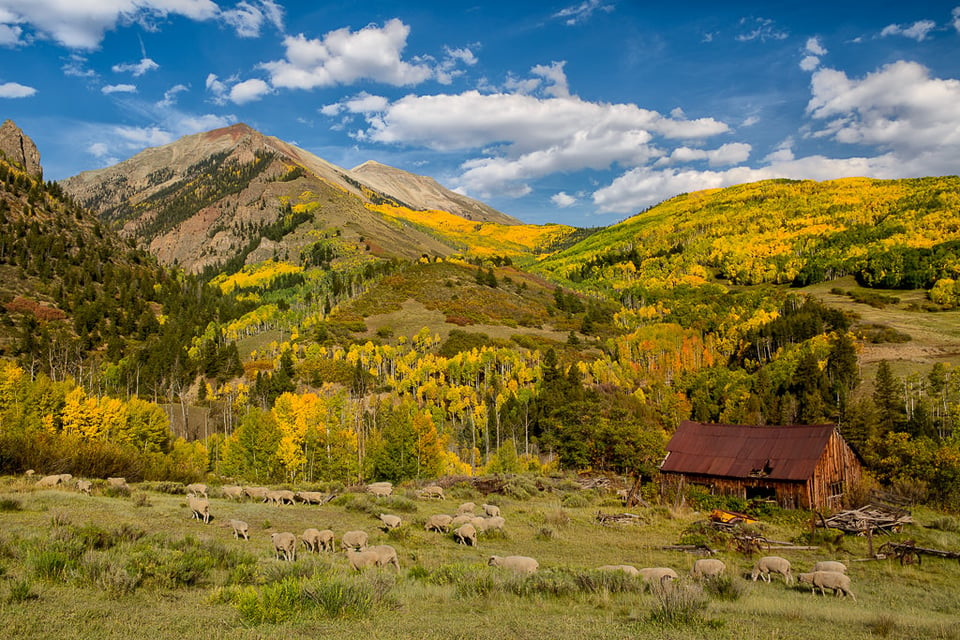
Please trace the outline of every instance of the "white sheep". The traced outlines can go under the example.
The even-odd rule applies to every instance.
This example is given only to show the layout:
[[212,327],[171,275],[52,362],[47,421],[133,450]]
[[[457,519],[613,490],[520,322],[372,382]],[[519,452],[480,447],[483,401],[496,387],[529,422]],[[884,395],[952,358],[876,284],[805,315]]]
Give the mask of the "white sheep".
[[424,528],[428,531],[435,531],[439,533],[444,533],[448,532],[453,519],[450,515],[444,514],[434,514],[427,521]]
[[367,485],[367,492],[378,498],[390,496],[393,492],[393,488],[391,482],[378,482]]
[[208,488],[206,484],[200,483],[193,483],[186,486],[187,495],[203,496],[201,497],[208,498]]
[[237,485],[233,485],[231,486],[223,486],[221,490],[223,497],[228,499],[240,501],[244,498],[244,492],[242,487]]
[[486,531],[487,520],[485,518],[478,516],[474,516],[470,519],[469,523],[473,525],[477,531],[478,534],[487,532]]
[[371,550],[357,551],[350,548],[347,552],[347,557],[350,565],[354,570],[359,571],[365,568],[376,566],[379,555],[377,552]]
[[641,575],[639,570],[635,566],[622,564],[620,565],[602,565],[596,569],[600,571],[622,572],[634,577]]
[[787,559],[777,556],[766,556],[759,559],[752,570],[751,577],[754,582],[761,576],[767,583],[771,582],[771,573],[777,573],[783,576],[786,584],[790,584],[794,581],[791,571],[791,563]]
[[481,508],[487,516],[492,517],[496,517],[500,516],[500,509],[497,505],[489,504],[482,504]]
[[188,498],[188,505],[192,512],[192,517],[203,521],[206,525],[210,520],[209,500],[205,498],[201,498],[191,495]]
[[493,516],[483,519],[485,520],[483,529],[485,533],[495,531],[504,532],[505,520],[502,516]]
[[37,487],[45,488],[49,488],[57,486],[62,482],[62,477],[58,474],[52,475],[45,476],[39,479],[36,483]]
[[714,578],[722,576],[725,570],[725,565],[721,560],[712,558],[697,559],[690,572],[691,576],[698,579],[705,578]]
[[321,545],[321,539],[322,535],[321,531],[315,528],[306,528],[300,538],[301,541],[310,552],[319,552]]
[[380,514],[379,517],[383,525],[384,531],[388,531],[394,529],[398,529],[401,525],[402,522],[400,517],[395,515],[387,514]]
[[457,510],[457,515],[470,515],[472,516],[476,507],[475,503],[471,502],[465,502],[460,505]]
[[125,478],[126,477],[108,477],[107,480],[108,486],[112,488],[123,489],[129,490],[129,487]]
[[672,568],[666,567],[650,567],[639,569],[639,573],[645,583],[652,591],[657,588],[665,588],[667,584],[679,578],[678,574]]
[[474,516],[471,514],[462,514],[456,516],[452,518],[450,522],[450,526],[455,528],[460,526],[464,524],[471,523]]
[[387,545],[370,546],[368,550],[376,554],[376,566],[381,567],[388,565],[393,565],[399,572],[400,568],[397,552],[394,547]]
[[353,530],[343,534],[341,538],[341,545],[344,550],[352,549],[361,550],[366,548],[368,540],[368,535],[365,531],[359,530]]
[[813,592],[818,588],[824,596],[826,589],[831,589],[836,596],[845,596],[849,595],[853,600],[857,600],[850,588],[850,577],[842,573],[831,571],[815,571],[813,572],[797,574],[797,579],[800,584],[809,584]]
[[475,547],[477,546],[477,532],[475,527],[471,523],[466,523],[454,530],[453,534],[457,543]]
[[92,487],[92,482],[89,480],[77,480],[76,486],[79,492],[89,495],[91,495]]
[[328,528],[320,531],[317,539],[321,550],[331,552],[335,551],[335,539],[334,532]]
[[62,474],[60,474],[60,483],[64,485],[69,485],[71,481],[73,478],[72,474],[66,473]]
[[268,502],[280,507],[283,503],[294,504],[294,492],[289,490],[269,490],[264,493],[263,502]]
[[438,499],[442,500],[445,498],[443,488],[438,485],[430,485],[421,489],[419,493],[420,497]]
[[315,504],[322,505],[330,499],[330,496],[321,492],[311,491],[299,491],[295,493],[295,497],[305,504]]
[[814,564],[813,572],[820,571],[831,571],[846,574],[847,570],[846,565],[838,561],[820,561]]
[[262,487],[244,487],[243,490],[244,495],[252,499],[258,500],[265,501],[265,497],[269,489]]
[[488,566],[501,567],[520,573],[533,573],[537,571],[539,564],[534,558],[523,556],[509,556],[503,557],[495,555],[489,557]]
[[271,540],[275,551],[275,558],[278,560],[284,559],[293,562],[296,558],[297,537],[292,533],[286,532],[270,533]]
[[249,525],[245,522],[241,520],[231,519],[229,523],[232,528],[234,537],[238,539],[242,536],[244,540],[249,540]]

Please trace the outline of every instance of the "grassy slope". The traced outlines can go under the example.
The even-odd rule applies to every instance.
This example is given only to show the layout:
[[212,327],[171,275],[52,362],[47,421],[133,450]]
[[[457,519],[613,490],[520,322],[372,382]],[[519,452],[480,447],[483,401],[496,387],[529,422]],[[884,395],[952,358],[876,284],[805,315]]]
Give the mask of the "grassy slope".
[[[7,637],[30,638],[217,638],[248,639],[268,637],[409,638],[544,638],[715,638],[774,637],[787,640],[824,637],[824,626],[830,626],[830,638],[863,639],[886,635],[893,637],[960,638],[953,615],[960,604],[954,561],[927,558],[921,567],[902,567],[892,561],[855,562],[867,552],[864,538],[847,537],[839,549],[782,552],[799,572],[824,557],[847,561],[858,601],[816,596],[776,580],[771,584],[743,581],[754,560],[729,551],[719,553],[745,591],[737,601],[711,600],[700,622],[666,627],[649,619],[657,603],[652,595],[598,593],[572,596],[519,596],[494,592],[484,596],[457,596],[454,587],[417,580],[408,573],[415,565],[432,572],[442,565],[460,564],[480,567],[490,554],[535,556],[546,574],[555,569],[583,570],[607,563],[673,567],[684,576],[695,557],[660,547],[676,542],[684,526],[704,516],[685,510],[637,509],[649,522],[640,526],[602,527],[594,520],[598,509],[611,514],[623,511],[614,498],[589,494],[589,506],[562,509],[561,500],[568,492],[545,492],[526,502],[492,496],[501,505],[509,533],[482,540],[478,549],[456,545],[450,537],[423,531],[422,524],[431,513],[452,513],[461,501],[485,499],[467,489],[449,491],[445,502],[416,502],[416,513],[400,513],[406,523],[399,533],[379,533],[373,516],[334,505],[281,507],[211,498],[214,520],[209,526],[190,519],[184,497],[146,492],[148,506],[137,507],[131,498],[89,497],[66,491],[38,490],[19,479],[0,480],[1,498],[19,500],[23,510],[3,513],[3,584],[0,588],[0,622]],[[267,533],[273,531],[301,532],[305,527],[331,528],[338,533],[358,527],[371,532],[371,543],[392,543],[400,553],[402,573],[368,571],[361,579],[390,586],[391,605],[362,618],[328,619],[314,610],[280,625],[243,626],[234,607],[210,599],[218,585],[226,584],[227,574],[215,571],[199,586],[172,590],[146,586],[115,600],[93,587],[68,580],[45,581],[31,575],[24,551],[40,541],[64,537],[53,521],[81,526],[92,523],[111,532],[124,524],[152,532],[158,539],[192,537],[211,548],[253,553],[261,575],[280,575],[281,563],[275,562]],[[348,574],[345,558],[340,553],[309,557],[301,552],[297,561],[301,574]],[[915,538],[921,546],[960,549],[960,535],[912,526],[897,538]],[[805,529],[804,517],[782,517],[764,530],[769,538],[790,540]],[[235,540],[223,523],[238,516],[251,524],[251,541]],[[7,602],[13,584],[26,578],[39,599]],[[109,551],[122,559],[130,551],[121,545]],[[541,535],[544,528],[554,531],[553,539]],[[917,519],[929,520],[934,514],[923,513]]]

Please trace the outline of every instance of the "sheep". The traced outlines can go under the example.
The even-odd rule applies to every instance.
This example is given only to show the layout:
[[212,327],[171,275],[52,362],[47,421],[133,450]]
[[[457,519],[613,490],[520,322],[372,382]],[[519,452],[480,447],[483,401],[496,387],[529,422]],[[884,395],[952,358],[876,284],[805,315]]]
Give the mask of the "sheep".
[[435,514],[429,518],[425,525],[425,530],[430,531],[435,531],[439,533],[444,533],[448,532],[453,518],[446,514]]
[[810,584],[813,593],[818,587],[824,596],[826,589],[831,589],[836,596],[850,596],[855,602],[856,598],[850,588],[850,577],[842,573],[831,571],[815,571],[813,572],[797,574],[797,580],[799,584]]
[[320,530],[313,528],[306,528],[300,538],[300,539],[304,546],[311,552],[318,552],[323,544],[325,549],[325,544],[320,540],[323,536]]
[[79,492],[89,495],[91,495],[92,486],[92,482],[89,480],[77,480],[76,486]]
[[269,490],[264,493],[263,502],[269,502],[278,506],[279,506],[285,503],[294,504],[294,492],[289,490]]
[[467,502],[460,505],[457,510],[457,515],[473,515],[476,505],[472,502]]
[[296,560],[296,555],[297,537],[292,533],[284,532],[272,533],[270,535],[275,552],[275,558],[278,560],[285,559],[291,561]]
[[485,533],[486,529],[487,522],[485,518],[477,516],[475,516],[470,519],[469,523],[474,526],[478,533]]
[[420,497],[438,499],[442,500],[445,498],[443,488],[438,485],[430,485],[421,489],[419,493]]
[[221,490],[223,497],[233,500],[241,501],[244,496],[244,491],[242,487],[237,485],[230,486],[223,486]]
[[533,573],[537,571],[539,564],[536,560],[530,557],[522,556],[509,556],[503,557],[495,555],[489,557],[488,566],[501,567],[520,573]]
[[473,516],[470,514],[462,514],[456,516],[451,519],[450,524],[451,527],[458,527],[464,524],[471,523]]
[[356,551],[352,549],[347,551],[347,557],[351,567],[356,571],[360,571],[365,568],[376,566],[379,555],[377,552],[369,550],[363,551]]
[[397,552],[394,547],[387,545],[379,545],[375,546],[369,547],[368,552],[372,552],[376,554],[376,566],[382,567],[388,564],[394,566],[399,572],[400,568]]
[[505,520],[502,516],[494,516],[492,517],[485,518],[484,529],[483,529],[485,533],[495,531],[504,532]]
[[720,559],[707,558],[705,559],[698,559],[694,564],[691,570],[690,575],[697,579],[704,578],[713,578],[720,577],[723,573],[725,569],[725,565]]
[[487,516],[492,517],[496,517],[500,516],[500,509],[498,506],[490,504],[482,504],[481,508]]
[[363,550],[367,547],[368,535],[365,531],[359,530],[355,530],[353,531],[348,531],[341,536],[341,545],[344,550],[352,549]]
[[252,499],[255,499],[263,501],[268,491],[268,489],[264,487],[244,487],[243,490],[244,495]]
[[130,489],[126,481],[125,477],[108,477],[107,480],[108,486],[112,488],[123,489]]
[[72,474],[66,473],[62,474],[60,474],[60,483],[64,485],[68,485],[71,481],[73,478]]
[[188,505],[192,512],[192,517],[201,520],[201,518],[206,525],[210,520],[209,501],[205,498],[200,498],[192,495],[188,497]]
[[231,519],[229,523],[233,530],[233,534],[236,539],[238,539],[242,536],[245,540],[249,540],[249,525],[245,522],[241,520]]
[[814,564],[813,572],[820,571],[831,571],[846,574],[847,570],[846,565],[838,561],[820,561]]
[[295,497],[305,504],[316,504],[321,505],[330,500],[333,496],[329,496],[321,492],[309,491],[299,491],[295,493]]
[[652,567],[648,568],[642,568],[638,570],[639,575],[643,578],[644,583],[649,586],[651,590],[665,587],[668,582],[678,579],[678,574],[672,568],[666,567]]
[[390,530],[399,528],[401,525],[401,518],[395,515],[385,514],[380,514],[379,517],[383,525],[384,532]]
[[37,487],[45,488],[49,488],[54,487],[60,484],[62,480],[61,476],[59,474],[55,475],[51,475],[45,476],[39,479],[36,483]]
[[207,498],[209,494],[207,492],[208,488],[206,484],[200,483],[193,483],[186,486],[186,490],[188,495],[202,496],[202,497]]
[[467,523],[454,530],[454,537],[457,543],[476,547],[477,543],[477,532],[475,527],[471,523]]
[[367,492],[378,498],[390,496],[393,490],[392,484],[389,482],[379,482],[367,485]]
[[317,540],[321,550],[332,552],[335,550],[335,538],[334,533],[331,529],[320,530]]
[[597,568],[598,571],[620,571],[628,575],[636,577],[640,575],[640,571],[631,565],[604,565]]
[[34,469],[29,469],[24,472],[25,476],[29,477],[33,477],[36,473]]
[[771,573],[777,573],[783,576],[786,584],[790,584],[794,581],[791,571],[791,564],[787,559],[777,556],[766,556],[759,559],[752,570],[751,577],[754,582],[761,576],[767,583],[771,582]]

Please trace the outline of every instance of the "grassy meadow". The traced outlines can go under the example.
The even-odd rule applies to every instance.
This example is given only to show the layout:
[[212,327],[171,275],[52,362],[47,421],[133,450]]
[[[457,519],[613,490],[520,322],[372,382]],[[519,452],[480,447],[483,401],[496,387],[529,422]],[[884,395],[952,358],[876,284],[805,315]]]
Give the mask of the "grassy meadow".
[[[483,496],[465,483],[452,486],[443,501],[417,499],[412,488],[399,487],[391,497],[376,499],[364,494],[343,492],[326,505],[275,506],[226,500],[211,487],[211,523],[191,519],[183,489],[170,483],[135,485],[129,494],[96,485],[90,497],[69,489],[38,489],[32,479],[0,478],[0,627],[8,638],[177,638],[466,638],[779,638],[960,638],[956,618],[960,597],[957,561],[926,557],[920,565],[902,566],[894,560],[867,560],[866,538],[820,534],[818,551],[770,551],[791,559],[795,574],[809,569],[817,559],[836,559],[847,563],[856,600],[814,595],[775,576],[770,584],[748,580],[754,560],[715,539],[712,543],[727,566],[727,578],[702,585],[687,577],[696,555],[662,548],[692,538],[689,527],[705,515],[682,507],[630,508],[640,524],[601,526],[596,514],[625,512],[613,493],[580,489],[571,479],[511,479],[508,494]],[[337,537],[351,528],[367,530],[371,544],[392,544],[399,552],[401,567],[352,572],[342,552],[309,554],[301,545],[295,562],[276,561],[268,534],[284,530],[299,534],[309,527],[334,529]],[[481,536],[476,549],[456,544],[451,536],[425,531],[422,525],[432,513],[454,513],[464,501],[498,503],[506,522],[506,532]],[[960,551],[960,518],[917,509],[914,524],[893,539],[913,539],[921,546]],[[672,567],[682,576],[672,589],[659,594],[644,589],[639,578],[593,570],[604,563]],[[758,531],[768,538],[805,544],[810,520],[805,513],[781,511],[766,516]],[[490,554],[533,556],[541,565],[537,574],[523,577],[485,566]],[[384,533],[376,516],[382,512],[400,515],[404,523],[399,530]],[[226,521],[239,518],[250,524],[250,541],[235,540]]]

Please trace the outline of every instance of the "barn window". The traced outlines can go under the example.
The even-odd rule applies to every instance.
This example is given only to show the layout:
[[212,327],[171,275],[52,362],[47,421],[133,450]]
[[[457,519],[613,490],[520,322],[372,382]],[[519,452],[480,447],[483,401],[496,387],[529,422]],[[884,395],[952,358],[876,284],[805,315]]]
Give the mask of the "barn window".
[[844,492],[843,481],[839,481],[828,484],[828,497],[830,498],[842,496]]

